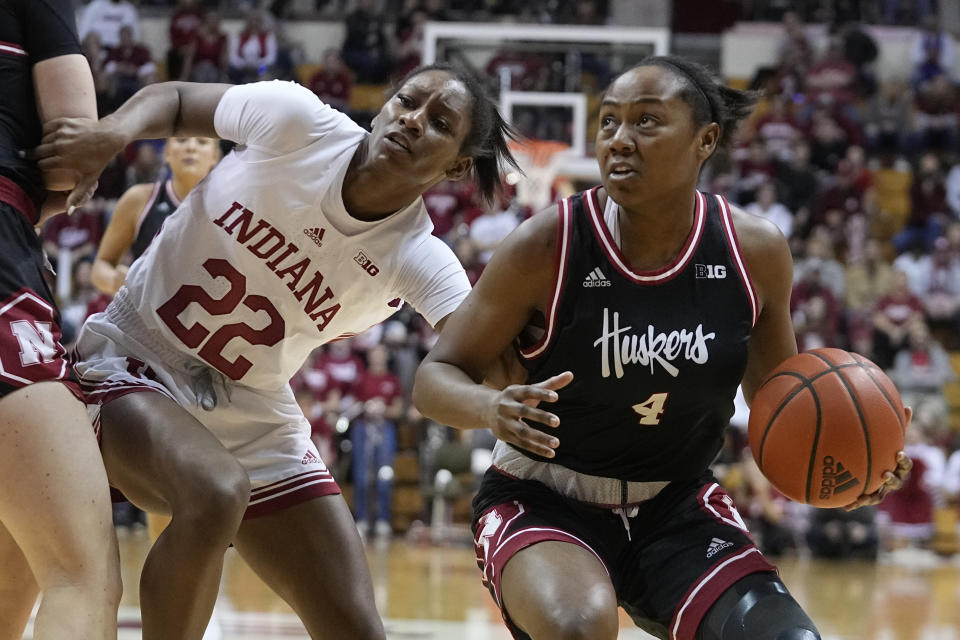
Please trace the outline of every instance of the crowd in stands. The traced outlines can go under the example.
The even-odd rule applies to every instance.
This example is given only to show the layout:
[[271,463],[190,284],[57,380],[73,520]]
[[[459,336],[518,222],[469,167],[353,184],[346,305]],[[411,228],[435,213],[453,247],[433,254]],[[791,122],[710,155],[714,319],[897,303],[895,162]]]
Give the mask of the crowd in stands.
[[[782,498],[766,484],[744,450],[743,430],[734,428],[720,467],[731,470],[727,482],[770,553],[805,546],[823,555],[857,553],[871,555],[895,539],[922,545],[931,542],[935,510],[960,499],[960,427],[942,391],[957,376],[949,354],[960,350],[960,114],[954,41],[924,11],[924,4],[887,1],[883,16],[918,20],[910,78],[879,78],[874,67],[879,45],[855,23],[836,23],[826,43],[810,40],[801,15],[776,10],[783,25],[778,64],[758,71],[752,85],[764,94],[757,110],[730,153],[714,158],[705,169],[701,187],[775,223],[790,242],[795,262],[795,285],[791,306],[799,349],[835,346],[865,354],[887,370],[915,412],[906,450],[916,463],[909,485],[878,508],[855,512],[808,510]],[[126,0],[91,0],[79,16],[80,34],[96,80],[101,113],[108,113],[144,84],[158,79],[245,82],[268,78],[300,79],[327,103],[350,113],[354,88],[394,81],[418,64],[426,20],[473,18],[549,21],[559,19],[584,24],[603,24],[608,7],[602,0],[547,0],[518,4],[493,0],[425,1],[319,0],[314,9],[343,13],[347,33],[341,47],[328,49],[308,77],[296,78],[295,65],[303,57],[282,34],[282,23],[295,3],[267,2],[267,11],[250,9],[240,35],[230,38],[220,29],[219,3],[180,0],[170,9],[170,51],[152,53],[139,43],[137,9]],[[436,338],[430,326],[402,305],[391,320],[351,339],[336,342],[312,355],[292,384],[314,427],[314,441],[342,484],[354,481],[353,504],[362,530],[389,531],[392,461],[398,450],[417,450],[422,461],[451,440],[470,448],[484,439],[480,434],[461,435],[424,420],[409,403],[415,369]],[[106,169],[94,202],[72,216],[54,219],[43,231],[44,247],[67,281],[60,288],[67,340],[89,313],[103,309],[109,299],[92,288],[88,268],[114,203],[127,187],[163,177],[162,140],[133,146]],[[437,235],[451,245],[474,283],[497,244],[531,212],[508,198],[485,206],[467,184],[443,182],[423,196]],[[484,70],[494,86],[506,69],[514,89],[555,90],[558,71],[552,61],[504,50],[493,56]],[[600,91],[613,73],[604,60],[583,65],[582,89]],[[785,3],[755,2],[763,18]],[[351,113],[361,124],[371,111]]]

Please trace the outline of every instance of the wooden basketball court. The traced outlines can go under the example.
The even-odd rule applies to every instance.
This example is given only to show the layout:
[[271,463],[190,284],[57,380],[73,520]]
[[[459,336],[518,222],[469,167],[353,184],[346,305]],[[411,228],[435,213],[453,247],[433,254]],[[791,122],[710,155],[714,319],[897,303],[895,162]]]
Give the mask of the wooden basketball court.
[[[819,626],[826,640],[960,640],[960,556],[944,559],[924,551],[902,550],[886,556],[878,562],[865,562],[786,559],[779,562],[782,577]],[[378,608],[386,620],[390,640],[411,639],[434,640],[509,640],[510,636],[500,622],[498,612],[480,582],[472,548],[412,544],[399,538],[386,544],[368,543],[368,559],[374,579]],[[271,640],[309,638],[287,606],[262,583],[232,549],[228,553],[220,599],[205,640]],[[138,531],[120,540],[125,591],[120,612],[120,640],[140,639],[137,578],[149,545],[147,533]],[[620,638],[624,640],[649,640],[623,613]]]

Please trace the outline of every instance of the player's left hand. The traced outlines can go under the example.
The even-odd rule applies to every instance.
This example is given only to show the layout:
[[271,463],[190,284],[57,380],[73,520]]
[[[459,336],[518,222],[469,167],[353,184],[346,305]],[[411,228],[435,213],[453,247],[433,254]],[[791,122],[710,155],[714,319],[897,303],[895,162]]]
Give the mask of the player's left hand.
[[[844,507],[846,511],[851,511],[860,507],[879,504],[889,492],[901,489],[913,465],[913,461],[901,450],[896,456],[897,466],[894,471],[885,471],[884,476],[884,482],[876,492],[860,496],[856,501]],[[912,417],[912,411],[911,407],[905,407],[905,431],[909,426]]]

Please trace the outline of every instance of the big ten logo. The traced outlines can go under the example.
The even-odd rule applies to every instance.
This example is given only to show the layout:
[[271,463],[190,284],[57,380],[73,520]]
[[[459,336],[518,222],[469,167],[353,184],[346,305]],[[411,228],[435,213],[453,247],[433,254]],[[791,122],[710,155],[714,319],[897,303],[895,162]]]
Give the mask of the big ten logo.
[[369,275],[376,276],[379,272],[379,268],[374,264],[370,258],[365,255],[363,251],[358,251],[358,253],[354,259]]
[[727,273],[725,265],[715,265],[695,264],[695,277],[698,279],[724,279]]

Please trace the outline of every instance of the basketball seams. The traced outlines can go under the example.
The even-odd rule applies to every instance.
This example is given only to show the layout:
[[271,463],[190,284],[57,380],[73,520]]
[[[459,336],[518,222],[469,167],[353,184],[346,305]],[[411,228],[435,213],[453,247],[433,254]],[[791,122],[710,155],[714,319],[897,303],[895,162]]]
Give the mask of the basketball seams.
[[811,449],[808,472],[807,473],[806,501],[809,505],[811,501],[811,481],[813,477],[817,458],[817,452],[822,423],[822,415],[819,397],[815,389],[811,384],[809,388],[815,404],[816,414],[816,427],[812,444]]
[[801,380],[802,384],[787,395],[773,413],[769,419],[764,429],[756,459],[759,468],[763,471],[763,452],[768,435],[777,418],[784,408],[788,405],[790,401],[806,388],[808,388],[810,382],[805,376],[791,371],[777,373],[771,376],[761,385],[760,389],[773,379],[782,376],[790,376],[795,377]]
[[[867,465],[864,484],[864,489],[866,489],[872,477],[872,457],[871,444],[864,413],[859,398],[853,388],[851,383],[840,369],[838,365],[834,365],[830,360],[819,353],[811,350],[810,354],[818,358],[831,365],[830,371],[835,372],[847,391],[853,403],[859,419],[864,438],[867,462]],[[861,363],[855,363],[862,369]]]
[[853,352],[852,355],[862,369],[868,376],[881,393],[893,410],[901,427],[901,430],[905,432],[906,427],[903,418],[902,411],[898,409],[886,389],[877,380],[870,369],[877,367],[870,361],[864,358]]

